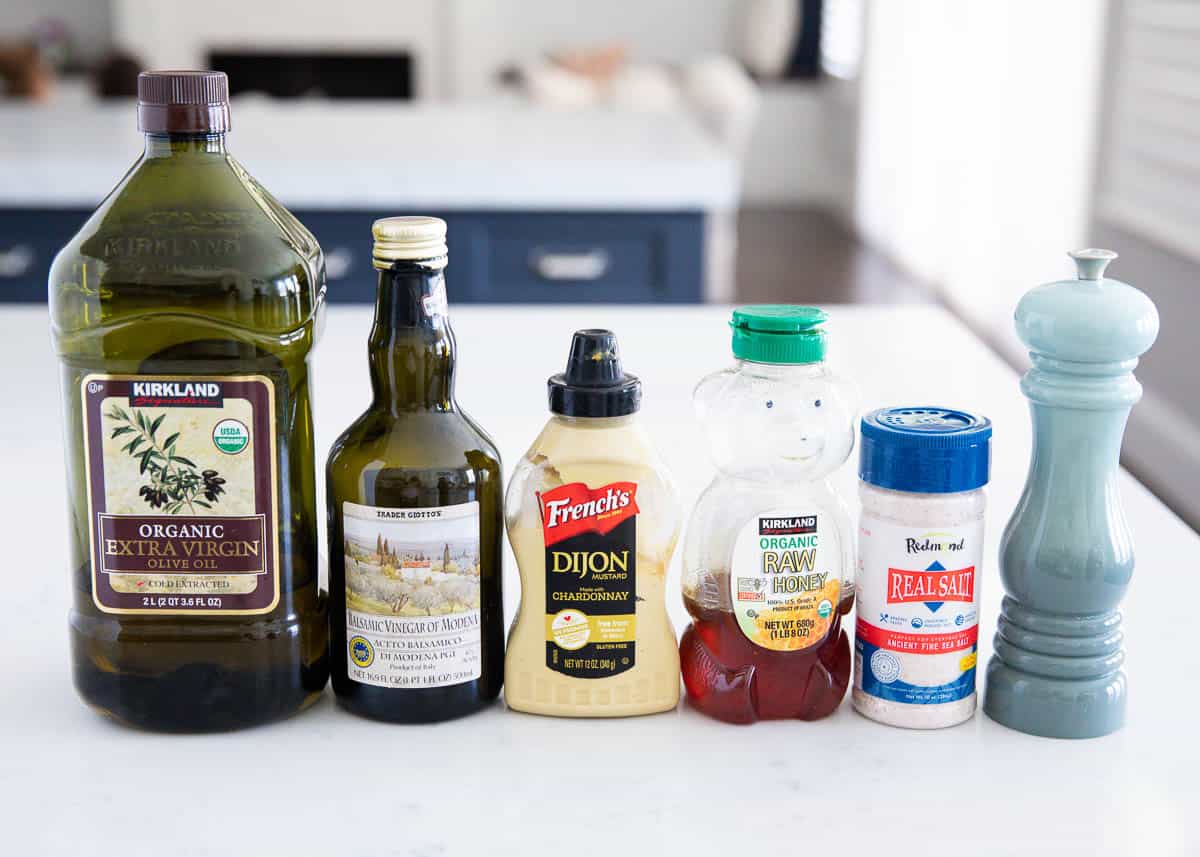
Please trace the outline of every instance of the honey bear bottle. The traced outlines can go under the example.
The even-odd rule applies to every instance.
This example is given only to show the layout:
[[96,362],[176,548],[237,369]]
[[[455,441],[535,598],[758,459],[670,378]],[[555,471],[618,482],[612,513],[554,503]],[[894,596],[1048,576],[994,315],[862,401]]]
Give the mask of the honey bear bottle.
[[832,713],[845,695],[851,672],[851,652],[841,621],[853,605],[854,534],[846,507],[827,479],[853,451],[856,395],[851,384],[835,376],[824,362],[826,313],[811,307],[764,305],[735,309],[732,319],[734,366],[703,378],[693,394],[698,415],[705,428],[718,472],[692,512],[685,545],[683,597],[693,621],[681,637],[681,669],[689,700],[699,710],[724,722],[749,723],[762,719],[817,719]]

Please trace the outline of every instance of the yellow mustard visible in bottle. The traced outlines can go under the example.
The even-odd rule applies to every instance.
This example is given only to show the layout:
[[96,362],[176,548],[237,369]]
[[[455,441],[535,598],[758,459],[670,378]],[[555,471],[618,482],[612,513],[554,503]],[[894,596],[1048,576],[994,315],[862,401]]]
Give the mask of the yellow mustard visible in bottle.
[[523,583],[520,608],[509,638],[505,667],[505,702],[514,710],[557,716],[624,716],[673,710],[679,699],[678,641],[665,609],[665,575],[678,538],[680,522],[677,493],[637,417],[641,396],[641,381],[623,372],[614,334],[604,329],[575,332],[566,371],[549,379],[550,420],[516,468],[506,496],[506,524]]

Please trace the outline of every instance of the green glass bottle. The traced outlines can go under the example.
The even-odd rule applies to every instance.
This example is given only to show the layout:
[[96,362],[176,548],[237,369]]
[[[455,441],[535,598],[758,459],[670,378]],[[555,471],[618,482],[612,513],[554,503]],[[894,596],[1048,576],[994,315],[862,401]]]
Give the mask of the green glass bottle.
[[340,705],[360,715],[393,722],[424,722],[448,719],[475,711],[496,699],[503,682],[503,615],[501,586],[502,478],[500,458],[489,436],[458,406],[453,388],[457,346],[448,320],[443,270],[446,264],[445,223],[434,217],[386,218],[374,223],[374,263],[379,272],[375,317],[368,344],[373,399],[368,409],[335,441],[327,465],[327,482],[332,684]]
[[240,728],[287,715],[316,700],[328,676],[326,603],[318,587],[314,460],[308,358],[317,336],[324,303],[324,261],[314,237],[225,152],[229,113],[227,79],[215,72],[151,72],[139,76],[138,127],[147,135],[144,154],[58,256],[50,269],[49,298],[53,339],[61,362],[73,599],[70,626],[75,684],[86,703],[122,722],[159,731],[202,731]]

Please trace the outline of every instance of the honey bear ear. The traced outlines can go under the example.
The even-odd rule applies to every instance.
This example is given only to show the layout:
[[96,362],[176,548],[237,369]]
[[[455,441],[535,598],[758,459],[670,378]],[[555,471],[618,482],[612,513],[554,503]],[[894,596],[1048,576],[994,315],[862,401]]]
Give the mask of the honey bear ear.
[[851,455],[857,434],[856,416],[857,410],[856,402],[848,401],[841,396],[835,396],[830,404],[830,425],[833,429],[827,437],[824,455],[828,457],[828,472],[832,472],[842,465]]

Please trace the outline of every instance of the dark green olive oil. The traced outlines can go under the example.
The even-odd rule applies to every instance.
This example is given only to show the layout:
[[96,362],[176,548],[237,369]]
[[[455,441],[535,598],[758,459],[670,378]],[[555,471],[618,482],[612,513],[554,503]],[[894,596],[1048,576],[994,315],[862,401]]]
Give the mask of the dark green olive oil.
[[52,332],[61,363],[70,522],[68,540],[73,583],[70,628],[75,684],[85,703],[121,722],[157,731],[234,730],[285,716],[316,700],[328,676],[326,602],[318,588],[313,439],[308,358],[316,339],[324,300],[324,262],[313,236],[250,177],[226,151],[227,87],[223,74],[171,72],[144,74],[139,82],[139,125],[146,133],[145,153],[54,261],[48,282]]
[[443,273],[445,224],[433,218],[389,218],[375,223],[375,265],[379,269],[377,302],[368,347],[373,399],[368,409],[336,440],[327,463],[331,663],[332,684],[340,705],[356,714],[391,722],[425,722],[454,718],[477,710],[496,699],[503,682],[503,616],[501,587],[502,479],[500,457],[488,436],[457,404],[454,392],[456,345],[447,314]]

